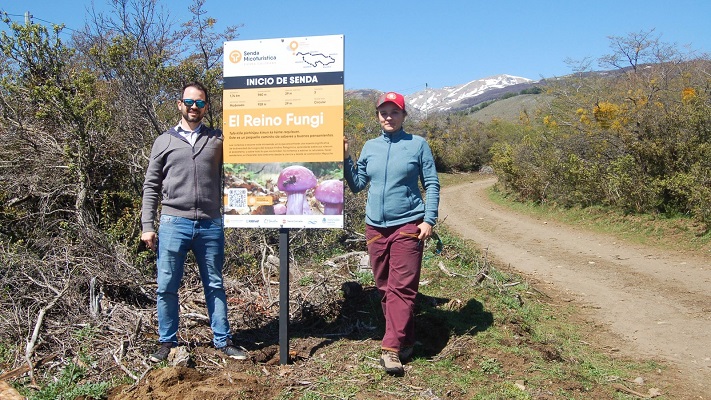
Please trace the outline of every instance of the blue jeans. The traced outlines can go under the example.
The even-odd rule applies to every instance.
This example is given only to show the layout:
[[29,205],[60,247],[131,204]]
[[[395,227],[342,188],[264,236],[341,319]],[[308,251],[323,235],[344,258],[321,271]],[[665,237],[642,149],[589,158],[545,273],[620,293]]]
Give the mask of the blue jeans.
[[157,268],[157,310],[160,342],[178,343],[177,336],[179,321],[179,309],[178,292],[184,272],[184,266],[188,251],[192,250],[198,264],[213,335],[214,347],[223,347],[230,336],[230,330],[227,314],[226,294],[223,285],[222,269],[224,258],[224,233],[222,219],[204,220],[194,220],[162,214],[158,231]]

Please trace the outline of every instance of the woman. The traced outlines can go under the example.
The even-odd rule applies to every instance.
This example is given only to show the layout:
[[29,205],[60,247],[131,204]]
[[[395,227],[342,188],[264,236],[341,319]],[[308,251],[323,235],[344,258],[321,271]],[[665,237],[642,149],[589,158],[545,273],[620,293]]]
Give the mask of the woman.
[[[348,140],[344,137],[345,178],[351,190],[356,193],[369,186],[366,208],[366,235],[368,251],[376,285],[382,297],[381,303],[386,322],[380,361],[386,372],[393,375],[401,375],[405,372],[401,362],[411,357],[414,344],[414,302],[418,289],[424,241],[431,236],[438,214],[439,192],[439,182],[432,153],[426,141],[422,137],[406,133],[402,126],[407,115],[404,98],[400,93],[388,92],[380,97],[376,105],[376,114],[382,129],[381,136],[366,142],[356,163],[351,159],[348,149]],[[422,182],[426,195],[426,202],[421,195],[417,182]]]

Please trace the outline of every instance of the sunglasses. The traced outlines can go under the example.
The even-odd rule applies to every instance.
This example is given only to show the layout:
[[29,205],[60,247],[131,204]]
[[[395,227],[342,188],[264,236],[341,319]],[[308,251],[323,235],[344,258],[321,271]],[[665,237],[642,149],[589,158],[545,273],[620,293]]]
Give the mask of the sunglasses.
[[197,107],[201,109],[205,107],[206,103],[207,102],[203,100],[183,99],[181,101],[184,105],[188,107],[192,107],[194,104],[198,106]]

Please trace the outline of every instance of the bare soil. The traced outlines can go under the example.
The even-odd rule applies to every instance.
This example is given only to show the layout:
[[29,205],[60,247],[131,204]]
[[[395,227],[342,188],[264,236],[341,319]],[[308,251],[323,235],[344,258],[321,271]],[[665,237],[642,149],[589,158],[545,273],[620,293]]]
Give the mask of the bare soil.
[[580,318],[592,320],[591,338],[599,344],[615,347],[628,356],[658,359],[678,371],[676,395],[686,393],[695,398],[711,398],[711,257],[706,254],[648,247],[578,228],[515,213],[490,201],[485,190],[495,184],[496,178],[482,179],[443,189],[440,218],[446,218],[446,225],[466,239],[472,240],[498,262],[540,283],[537,287],[552,296],[579,304],[584,311]]

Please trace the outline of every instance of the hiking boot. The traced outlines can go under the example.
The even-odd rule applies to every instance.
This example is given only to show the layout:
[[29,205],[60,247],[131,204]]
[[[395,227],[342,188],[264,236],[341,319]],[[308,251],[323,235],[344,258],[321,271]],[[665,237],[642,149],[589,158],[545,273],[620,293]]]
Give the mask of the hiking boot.
[[383,367],[386,373],[396,376],[402,376],[404,373],[404,369],[397,352],[390,350],[382,349],[380,363]]
[[234,359],[239,360],[247,360],[247,353],[243,350],[234,346],[231,340],[227,340],[226,345],[217,349],[227,356]]
[[398,354],[401,361],[405,361],[409,360],[412,356],[414,351],[414,346],[407,346],[402,348],[401,348]]
[[158,350],[149,356],[149,361],[156,363],[163,361],[167,359],[174,344],[169,342],[160,343]]

